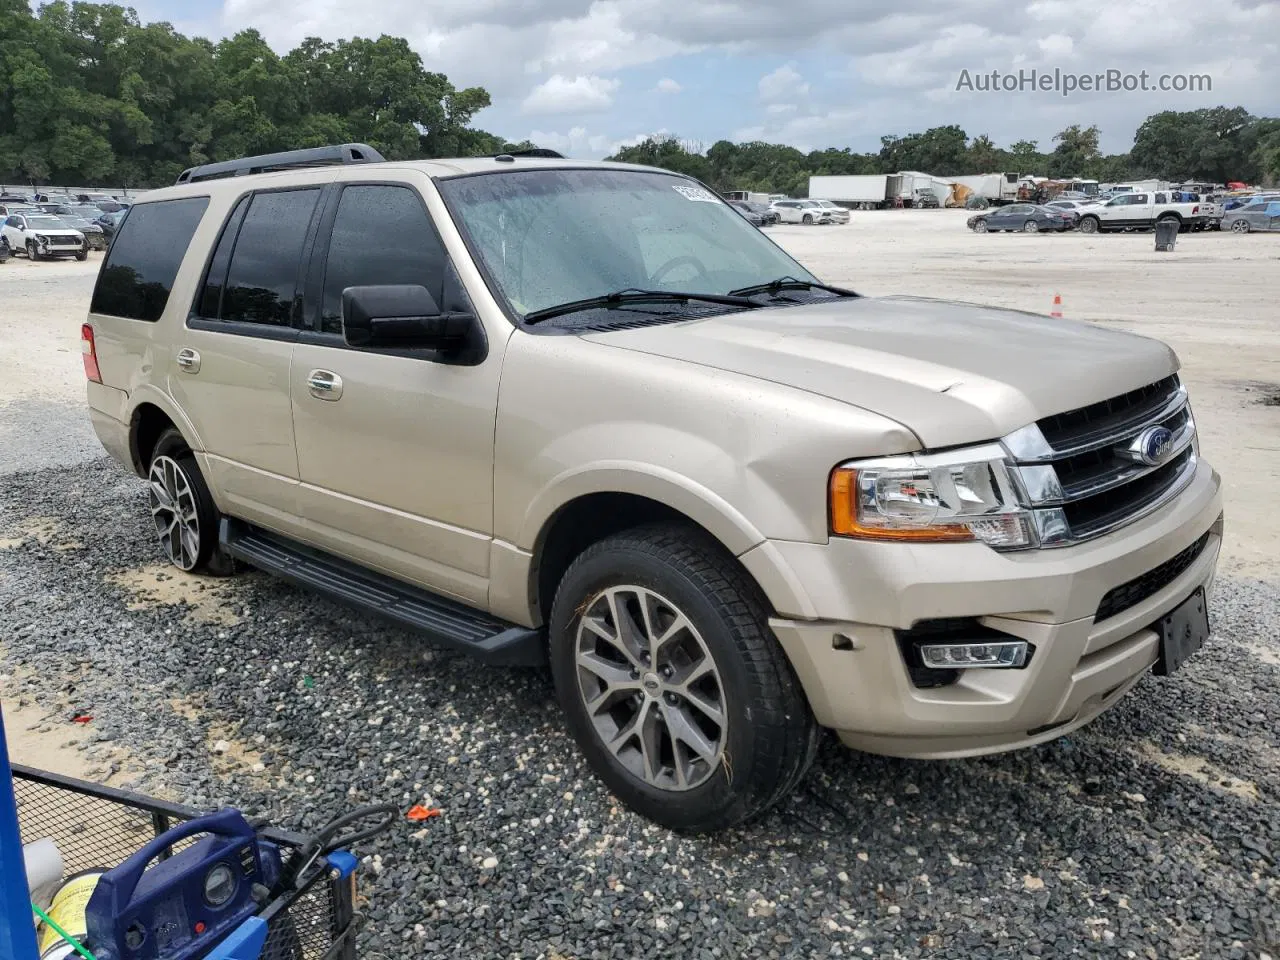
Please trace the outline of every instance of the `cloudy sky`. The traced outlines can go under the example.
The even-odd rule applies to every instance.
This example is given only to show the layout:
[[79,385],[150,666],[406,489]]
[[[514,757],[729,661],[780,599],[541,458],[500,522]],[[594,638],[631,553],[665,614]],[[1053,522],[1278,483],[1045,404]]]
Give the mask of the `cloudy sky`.
[[[1103,0],[895,0],[539,0],[184,0],[133,0],[144,20],[168,19],[184,32],[216,37],[254,26],[281,52],[310,34],[328,39],[385,32],[408,37],[430,69],[446,73],[457,86],[484,85],[495,105],[478,117],[478,125],[512,139],[527,138],[581,157],[599,157],[648,133],[668,132],[709,145],[720,138],[784,141],[804,149],[831,146],[878,150],[880,137],[956,122],[971,136],[986,133],[1002,146],[1026,136],[1047,148],[1053,134],[1070,123],[1099,124],[1104,152],[1126,150],[1139,121],[1158,110],[1241,104],[1257,114],[1280,115],[1280,0],[1128,0],[1123,5]],[[1164,75],[1208,74],[1212,91],[1085,92],[957,90],[965,69],[976,89],[981,74],[1033,71],[1082,75],[1147,72],[1152,86]]]

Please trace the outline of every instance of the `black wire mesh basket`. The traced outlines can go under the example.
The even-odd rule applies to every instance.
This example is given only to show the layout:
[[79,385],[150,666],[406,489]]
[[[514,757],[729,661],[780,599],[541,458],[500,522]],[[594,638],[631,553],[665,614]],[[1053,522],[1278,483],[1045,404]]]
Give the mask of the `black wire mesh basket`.
[[[14,764],[12,780],[23,844],[52,838],[62,857],[66,876],[82,871],[110,869],[119,865],[155,837],[184,822],[201,816],[202,811]],[[293,889],[268,903],[258,915],[268,924],[268,938],[259,960],[354,960],[355,935],[360,917],[355,912],[354,877],[343,878],[320,856]],[[295,851],[305,843],[305,837],[268,827],[259,833],[284,851]],[[169,857],[195,842],[194,838],[176,842],[161,858]]]

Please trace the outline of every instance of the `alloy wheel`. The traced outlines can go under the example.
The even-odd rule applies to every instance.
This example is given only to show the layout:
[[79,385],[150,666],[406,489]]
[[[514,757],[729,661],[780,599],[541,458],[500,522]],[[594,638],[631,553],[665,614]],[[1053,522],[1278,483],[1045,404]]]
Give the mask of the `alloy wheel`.
[[701,785],[715,773],[724,754],[728,730],[724,685],[708,646],[692,622],[672,602],[652,590],[632,585],[618,585],[598,593],[584,606],[575,638],[575,668],[578,690],[598,738],[623,767],[650,786],[669,791],[685,791]]
[[160,456],[153,461],[149,474],[149,500],[156,531],[171,562],[180,569],[188,571],[195,567],[200,549],[200,532],[196,500],[188,477],[180,464],[169,456]]

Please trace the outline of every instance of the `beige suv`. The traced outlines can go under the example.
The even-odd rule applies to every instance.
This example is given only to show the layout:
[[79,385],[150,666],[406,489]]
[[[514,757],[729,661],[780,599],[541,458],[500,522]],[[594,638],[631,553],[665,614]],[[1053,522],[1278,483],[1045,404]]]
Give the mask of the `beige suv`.
[[1043,743],[1091,721],[1149,672],[1169,673],[1207,639],[1206,600],[1222,538],[1220,479],[1200,455],[1176,355],[1156,340],[1046,317],[907,297],[872,298],[823,284],[700,183],[662,170],[539,156],[385,163],[368,146],[348,145],[198,167],[132,206],[106,255],[82,337],[92,420],[107,451],[147,481],[156,534],[171,561],[185,571],[228,572],[240,559],[498,664],[549,663],[569,728],[599,777],[634,810],[677,829],[714,830],[758,813],[789,793],[807,769],[823,726],[859,750],[919,758],[963,757]]

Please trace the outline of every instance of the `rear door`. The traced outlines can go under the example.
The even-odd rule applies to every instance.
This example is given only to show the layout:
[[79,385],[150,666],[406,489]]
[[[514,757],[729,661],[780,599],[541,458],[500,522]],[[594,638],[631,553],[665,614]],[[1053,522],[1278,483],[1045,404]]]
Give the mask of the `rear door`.
[[308,301],[317,305],[294,352],[291,389],[300,478],[299,499],[309,542],[379,570],[476,605],[487,602],[493,511],[493,449],[503,344],[493,343],[479,362],[458,363],[429,350],[392,350],[348,346],[343,338],[342,293],[349,286],[408,284],[425,286],[443,311],[473,312],[423,197],[436,189],[425,175],[406,174],[404,180],[357,181],[335,184],[326,207],[308,281]]
[[301,322],[301,274],[304,256],[313,240],[322,187],[317,185],[245,193],[235,202],[221,232],[187,322],[176,344],[169,374],[170,393],[191,419],[207,454],[211,481],[223,511],[289,533],[296,522],[298,470],[289,388],[290,365]]

